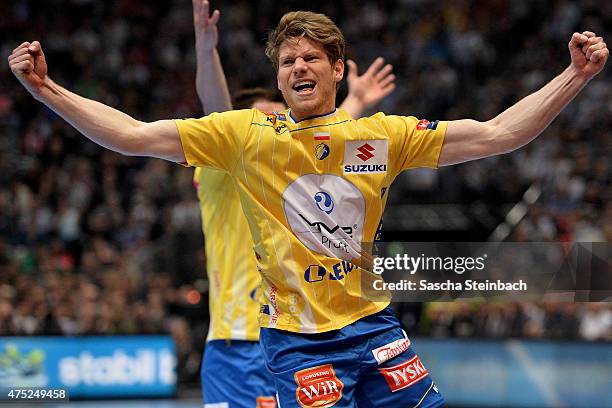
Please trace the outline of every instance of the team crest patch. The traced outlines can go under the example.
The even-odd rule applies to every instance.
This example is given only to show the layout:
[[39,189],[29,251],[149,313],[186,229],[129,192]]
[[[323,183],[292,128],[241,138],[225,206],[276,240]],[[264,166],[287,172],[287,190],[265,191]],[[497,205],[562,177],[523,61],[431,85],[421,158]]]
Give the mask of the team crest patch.
[[342,397],[342,392],[344,385],[337,376],[333,368],[332,364],[327,364],[299,371],[293,375],[298,386],[296,390],[296,399],[302,408],[325,408],[334,406]]
[[265,397],[261,396],[256,398],[256,408],[276,408],[277,406],[275,397]]
[[383,375],[391,391],[394,392],[407,388],[413,385],[429,375],[428,371],[425,368],[416,354],[410,359],[398,365],[390,367],[379,368],[379,372]]
[[345,145],[345,152],[343,166],[343,170],[345,174],[375,174],[386,173],[387,169],[388,155],[388,144],[385,138],[380,140],[369,140],[347,141]]
[[315,157],[319,160],[323,160],[328,157],[330,153],[330,149],[328,145],[324,143],[319,143],[315,148]]

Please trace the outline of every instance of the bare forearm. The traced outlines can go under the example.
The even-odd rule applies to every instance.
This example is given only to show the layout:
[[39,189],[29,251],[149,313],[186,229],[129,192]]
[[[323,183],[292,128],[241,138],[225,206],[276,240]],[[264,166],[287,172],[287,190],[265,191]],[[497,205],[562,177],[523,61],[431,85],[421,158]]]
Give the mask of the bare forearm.
[[60,86],[47,77],[41,90],[35,97],[55,112],[93,142],[111,150],[128,155],[135,155],[142,154],[143,148],[141,139],[134,131],[144,124],[115,109],[98,102],[80,96]]
[[213,112],[224,112],[232,109],[231,100],[227,83],[219,56],[216,49],[208,52],[198,52],[197,58],[196,89],[203,108],[204,114],[207,115]]
[[495,129],[493,143],[497,145],[497,151],[506,152],[514,150],[528,143],[540,134],[567,105],[587,83],[586,79],[577,75],[572,67],[568,68],[538,91],[524,98],[488,122]]

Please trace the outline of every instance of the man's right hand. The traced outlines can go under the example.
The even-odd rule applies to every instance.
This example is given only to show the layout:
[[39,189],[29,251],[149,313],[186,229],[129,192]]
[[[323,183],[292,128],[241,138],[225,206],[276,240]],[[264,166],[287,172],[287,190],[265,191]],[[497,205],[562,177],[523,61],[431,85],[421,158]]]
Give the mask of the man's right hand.
[[210,6],[208,0],[193,0],[193,13],[196,41],[196,51],[212,51],[217,47],[218,39],[218,34],[217,23],[220,17],[220,11],[215,9],[210,17],[209,12]]
[[38,41],[24,42],[14,50],[8,58],[9,65],[12,72],[22,84],[33,96],[38,97],[42,89],[47,73],[47,65],[41,45]]

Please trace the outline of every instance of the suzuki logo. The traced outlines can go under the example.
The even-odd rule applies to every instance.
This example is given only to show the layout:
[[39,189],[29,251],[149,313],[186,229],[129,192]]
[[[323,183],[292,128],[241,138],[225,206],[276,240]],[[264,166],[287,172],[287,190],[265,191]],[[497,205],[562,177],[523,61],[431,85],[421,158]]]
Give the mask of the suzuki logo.
[[372,152],[376,149],[369,144],[367,143],[356,149],[361,153],[356,155],[358,156],[357,157],[364,161],[366,161],[370,159],[375,156],[370,152]]

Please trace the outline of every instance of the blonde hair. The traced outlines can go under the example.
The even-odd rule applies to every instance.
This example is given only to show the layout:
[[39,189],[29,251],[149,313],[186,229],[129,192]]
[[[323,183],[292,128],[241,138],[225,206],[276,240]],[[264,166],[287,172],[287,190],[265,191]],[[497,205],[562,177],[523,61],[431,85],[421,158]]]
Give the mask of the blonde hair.
[[322,45],[332,65],[338,60],[343,60],[345,52],[345,40],[342,33],[332,20],[323,14],[304,11],[297,11],[287,13],[282,17],[275,30],[269,34],[265,52],[267,56],[278,70],[279,63],[278,59],[280,46],[286,40],[294,40],[298,38],[305,37]]

